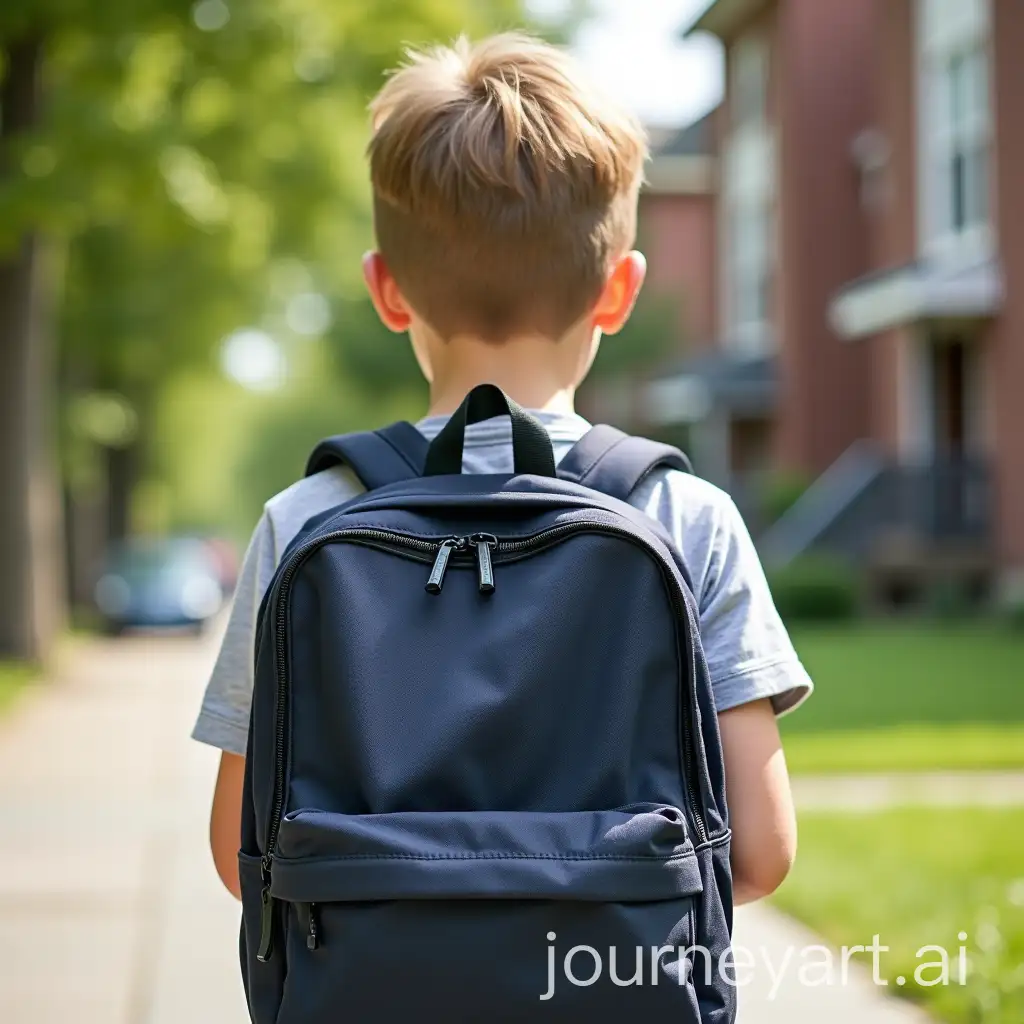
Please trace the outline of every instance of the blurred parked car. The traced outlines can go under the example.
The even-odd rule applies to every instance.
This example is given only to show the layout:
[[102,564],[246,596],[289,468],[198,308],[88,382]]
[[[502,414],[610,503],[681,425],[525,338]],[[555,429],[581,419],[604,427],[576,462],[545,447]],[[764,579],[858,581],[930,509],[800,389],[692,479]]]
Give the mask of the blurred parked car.
[[214,563],[223,594],[226,598],[232,595],[237,584],[239,569],[239,560],[237,547],[230,541],[220,537],[206,537],[203,541]]
[[108,632],[115,635],[130,627],[185,627],[197,633],[220,611],[224,601],[219,566],[203,541],[188,539],[150,540],[135,539],[114,547],[106,558],[102,574],[95,588],[95,602],[104,619]]

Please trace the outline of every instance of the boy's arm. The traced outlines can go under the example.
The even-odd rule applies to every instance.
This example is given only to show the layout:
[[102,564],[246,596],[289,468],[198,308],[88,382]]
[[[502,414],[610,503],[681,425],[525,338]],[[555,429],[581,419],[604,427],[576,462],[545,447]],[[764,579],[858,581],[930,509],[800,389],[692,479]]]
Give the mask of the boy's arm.
[[210,823],[210,844],[217,873],[224,885],[237,899],[241,899],[238,860],[238,853],[241,843],[240,827],[245,757],[223,751],[214,793]]
[[734,503],[719,492],[712,515],[678,538],[693,564],[705,568],[699,587],[701,636],[719,714],[732,842],[731,855],[736,904],[750,902],[773,893],[788,874],[796,852],[796,822],[790,784],[776,716],[795,707],[811,692],[812,684],[795,651],[775,606],[754,544]]
[[730,821],[732,831],[731,854],[735,905],[748,903],[773,893],[786,877],[794,861],[797,843],[797,828],[790,784],[774,709],[768,699],[761,699],[723,712],[719,718],[725,764]]
[[228,623],[193,734],[193,738],[219,748],[222,753],[212,804],[209,835],[214,862],[219,876],[230,892],[239,897],[238,862],[245,755],[252,697],[255,636],[259,606],[276,566],[275,541],[269,518],[265,515],[257,526],[243,562]]

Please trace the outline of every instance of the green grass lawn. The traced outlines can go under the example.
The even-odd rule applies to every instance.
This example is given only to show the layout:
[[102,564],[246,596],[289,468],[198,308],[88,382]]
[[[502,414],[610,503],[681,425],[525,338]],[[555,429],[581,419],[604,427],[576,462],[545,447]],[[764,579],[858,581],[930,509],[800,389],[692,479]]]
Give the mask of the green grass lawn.
[[[871,944],[875,934],[892,952],[880,954],[880,976],[890,981],[889,991],[923,1004],[939,1019],[954,1024],[1020,1024],[1024,1019],[1024,808],[955,810],[905,809],[866,815],[804,814],[801,820],[800,853],[793,873],[774,898],[779,907],[803,920],[837,947]],[[915,982],[915,969],[939,958],[932,952],[916,955],[926,945],[938,945],[949,951],[952,984],[923,987]],[[961,944],[967,948],[966,985],[959,984],[958,960]],[[924,981],[936,980],[937,970],[922,970]],[[895,983],[899,975],[908,980],[903,988]],[[858,958],[870,965],[870,955]]]
[[816,692],[804,707],[782,721],[790,768],[793,773],[1024,768],[1024,634],[996,625],[973,624],[969,626],[900,623],[889,626],[873,624],[842,628],[794,630],[794,642],[816,683]]
[[8,708],[16,696],[33,678],[33,674],[28,667],[8,662],[0,662],[0,715]]

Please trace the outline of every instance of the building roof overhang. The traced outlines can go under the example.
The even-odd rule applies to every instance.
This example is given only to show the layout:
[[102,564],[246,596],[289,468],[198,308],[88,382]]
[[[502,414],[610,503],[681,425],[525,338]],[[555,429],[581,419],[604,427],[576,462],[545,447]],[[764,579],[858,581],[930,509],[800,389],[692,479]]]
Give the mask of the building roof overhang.
[[643,192],[654,195],[709,195],[715,193],[717,178],[717,161],[713,156],[690,155],[655,155],[647,168]]
[[724,411],[733,416],[758,416],[770,412],[775,406],[778,390],[776,358],[769,356],[749,356],[723,347],[686,359],[678,368],[669,371],[647,385],[645,399],[651,422],[666,426],[701,422],[717,411]]
[[1002,269],[998,261],[991,259],[968,266],[944,267],[923,260],[853,281],[837,293],[830,304],[829,317],[835,332],[844,339],[853,340],[922,321],[986,319],[997,315],[1002,307],[1004,293]]
[[726,41],[733,36],[752,18],[763,8],[768,5],[769,0],[712,0],[697,18],[683,30],[682,34],[684,38],[698,32],[708,32]]

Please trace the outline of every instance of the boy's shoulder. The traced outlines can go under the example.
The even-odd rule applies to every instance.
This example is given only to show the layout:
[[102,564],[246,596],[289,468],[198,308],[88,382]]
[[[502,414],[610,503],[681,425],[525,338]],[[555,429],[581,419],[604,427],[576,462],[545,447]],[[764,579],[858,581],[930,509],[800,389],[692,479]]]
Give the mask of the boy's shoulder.
[[[718,486],[696,475],[672,469],[655,472],[639,485],[630,503],[647,505],[651,499],[669,503],[673,509],[690,520],[718,518],[735,514],[735,504],[730,495]],[[299,480],[267,501],[265,508],[275,523],[300,517],[306,519],[352,499],[366,490],[353,472],[343,467],[336,467]]]
[[[727,491],[695,473],[669,468],[659,468],[640,483],[629,499],[634,506],[647,508],[653,502],[657,504],[663,513],[692,522],[698,521],[731,520],[739,514],[733,499]],[[664,515],[657,515],[665,525]]]
[[[657,471],[641,483],[630,499],[630,503],[661,523],[689,561],[696,559],[698,564],[706,563],[715,547],[729,544],[730,538],[745,528],[734,501],[726,491],[699,476],[672,469]],[[361,494],[365,489],[353,472],[343,467],[336,467],[300,480],[271,498],[265,505],[265,517],[273,532],[276,552],[280,555],[311,519]]]
[[732,496],[719,486],[695,474],[673,469],[664,469],[655,472],[638,486],[629,501],[671,528],[677,524],[684,524],[690,528],[701,525],[711,529],[729,528],[742,518]]
[[282,552],[310,519],[363,493],[365,489],[354,473],[344,467],[335,467],[299,480],[267,501],[264,508],[264,515],[272,527],[278,552]]

